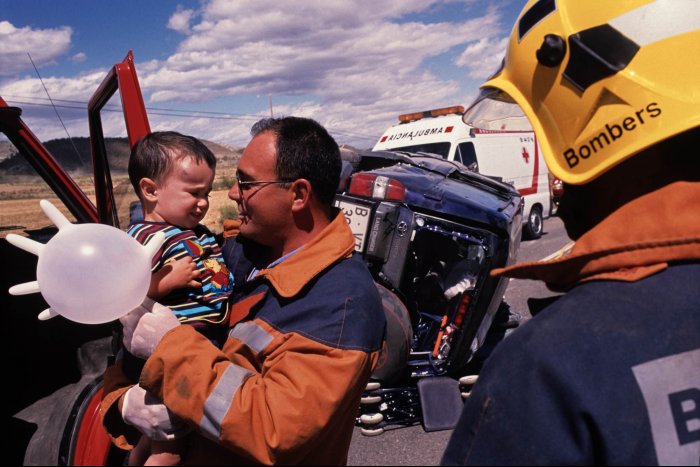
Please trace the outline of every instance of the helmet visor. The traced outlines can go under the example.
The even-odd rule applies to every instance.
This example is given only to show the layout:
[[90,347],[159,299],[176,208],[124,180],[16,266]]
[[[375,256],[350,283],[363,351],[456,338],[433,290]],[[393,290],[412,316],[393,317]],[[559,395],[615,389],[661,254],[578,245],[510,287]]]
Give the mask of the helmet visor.
[[500,90],[495,88],[488,87],[482,89],[479,95],[472,105],[467,109],[463,116],[463,122],[479,130],[492,131],[532,131],[532,127],[522,108],[507,94]]

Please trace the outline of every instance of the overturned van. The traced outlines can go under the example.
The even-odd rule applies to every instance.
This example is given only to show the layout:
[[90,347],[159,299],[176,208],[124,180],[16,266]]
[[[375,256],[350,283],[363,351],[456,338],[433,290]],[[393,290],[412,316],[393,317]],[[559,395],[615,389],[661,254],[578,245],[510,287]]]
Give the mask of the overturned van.
[[471,127],[462,121],[463,106],[447,108],[399,116],[400,123],[389,128],[374,146],[373,151],[394,151],[436,154],[447,160],[460,163],[472,170],[486,176],[496,178],[513,185],[524,199],[523,233],[526,238],[535,239],[542,235],[544,228],[544,219],[556,213],[556,206],[552,201],[550,175],[533,131],[486,131]]

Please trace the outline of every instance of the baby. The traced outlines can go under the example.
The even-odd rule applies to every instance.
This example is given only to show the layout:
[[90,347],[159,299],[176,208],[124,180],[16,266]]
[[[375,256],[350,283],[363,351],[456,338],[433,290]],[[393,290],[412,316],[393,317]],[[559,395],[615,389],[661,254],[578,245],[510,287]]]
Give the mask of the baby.
[[[163,232],[166,237],[165,243],[153,261],[151,282],[148,297],[170,308],[182,323],[188,323],[219,346],[224,341],[227,329],[227,302],[233,288],[233,278],[223,260],[220,247],[212,233],[200,223],[209,209],[209,197],[215,176],[216,160],[211,151],[197,139],[174,132],[154,132],[143,138],[132,151],[129,163],[130,180],[142,204],[144,220],[131,224],[127,232],[140,242],[145,244],[156,232]],[[144,436],[130,455],[130,465],[178,465],[181,460],[181,450],[178,442],[155,442]],[[126,352],[122,361],[125,374],[137,385],[144,362]]]

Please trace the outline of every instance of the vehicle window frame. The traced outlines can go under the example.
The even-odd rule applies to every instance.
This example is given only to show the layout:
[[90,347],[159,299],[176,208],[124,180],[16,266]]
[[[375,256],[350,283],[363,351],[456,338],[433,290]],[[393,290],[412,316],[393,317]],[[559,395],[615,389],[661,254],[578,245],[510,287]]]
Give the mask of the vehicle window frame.
[[48,151],[21,118],[21,109],[9,106],[4,99],[0,96],[0,130],[7,138],[68,209],[79,223],[98,222],[100,216],[96,207],[74,180],[61,166],[58,162]]
[[[471,170],[474,166],[474,171],[478,172],[479,163],[476,154],[474,143],[468,141],[466,142],[462,142],[458,144],[456,149],[455,156],[455,160]],[[467,148],[467,146],[470,150],[466,151],[469,156],[469,162],[465,161],[464,152],[463,148]]]
[[101,110],[109,101],[115,93],[119,91],[122,104],[130,148],[134,147],[139,140],[151,132],[150,126],[134,64],[133,54],[130,50],[125,59],[112,68],[90,100],[88,107],[88,115],[91,140],[91,149],[93,162],[97,209],[100,214],[99,222],[117,227],[119,227],[119,218],[117,210],[110,168],[108,160],[101,116]]

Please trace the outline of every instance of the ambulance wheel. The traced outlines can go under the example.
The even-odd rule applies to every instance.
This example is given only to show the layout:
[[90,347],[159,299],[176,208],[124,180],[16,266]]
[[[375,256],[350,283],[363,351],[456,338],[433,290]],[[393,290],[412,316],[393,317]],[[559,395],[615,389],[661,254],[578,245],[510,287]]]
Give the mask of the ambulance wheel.
[[544,223],[542,213],[542,208],[539,206],[534,206],[531,210],[529,215],[527,224],[524,226],[523,233],[526,239],[538,239],[542,236],[543,232],[543,227]]
[[361,434],[365,436],[370,437],[378,436],[384,433],[384,428],[373,429],[369,429],[361,428],[360,430]]

